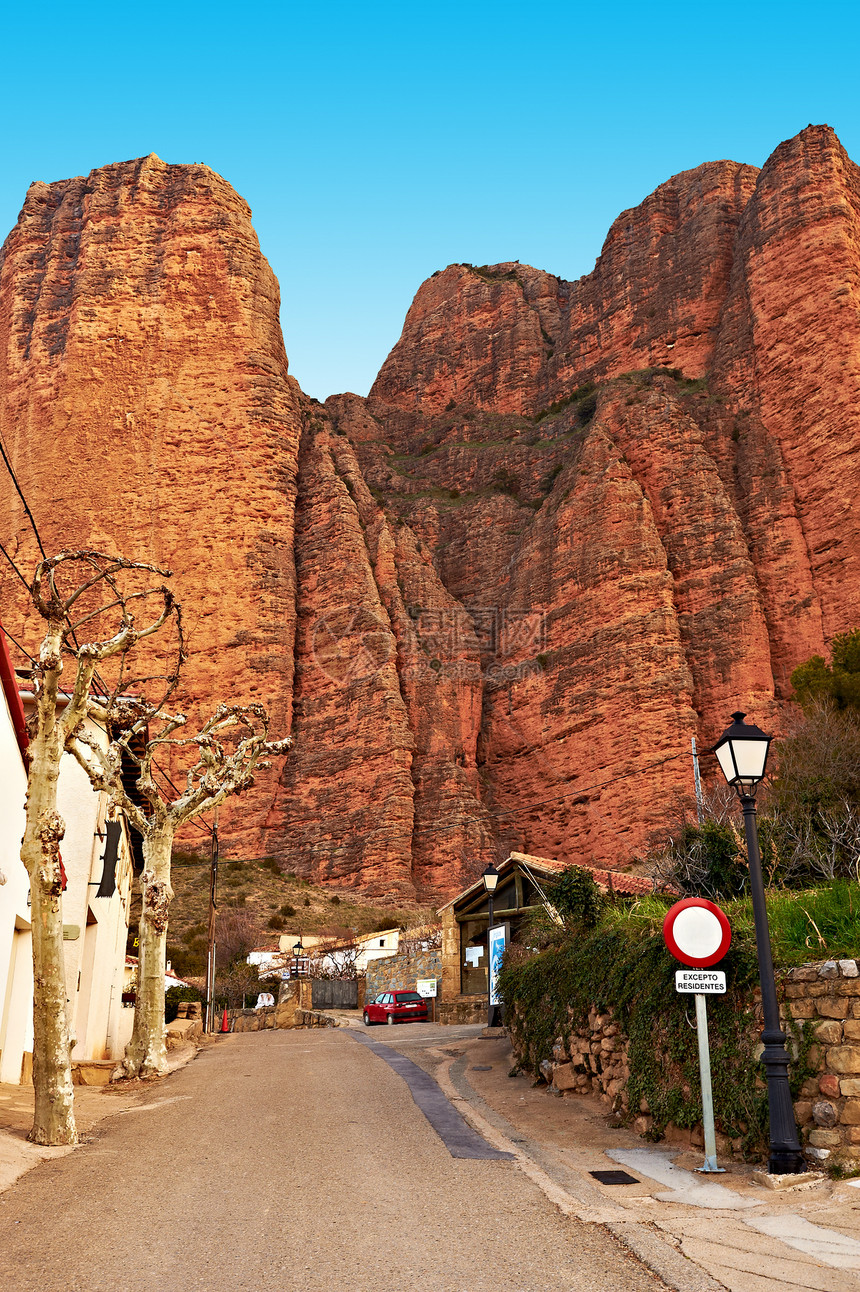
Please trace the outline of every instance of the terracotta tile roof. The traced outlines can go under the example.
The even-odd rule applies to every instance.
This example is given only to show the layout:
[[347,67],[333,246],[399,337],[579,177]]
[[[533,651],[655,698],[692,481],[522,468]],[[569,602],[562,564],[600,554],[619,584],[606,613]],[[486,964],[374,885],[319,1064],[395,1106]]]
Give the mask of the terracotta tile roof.
[[[623,895],[638,896],[650,894],[656,890],[653,880],[645,876],[629,874],[588,865],[584,863],[570,863],[554,859],[516,852],[512,852],[497,868],[502,876],[512,864],[521,863],[530,869],[547,874],[560,874],[572,864],[591,874],[598,886],[605,890]],[[439,913],[480,888],[482,881],[480,877],[467,888],[439,908]],[[668,888],[660,891],[674,892]]]
[[[511,852],[507,860],[524,862],[530,867],[549,869],[549,870],[560,873],[567,868],[568,863],[553,859],[515,852]],[[582,868],[589,869],[587,866]]]
[[581,865],[581,869],[588,871],[599,886],[613,892],[629,895],[642,895],[649,894],[655,891],[655,886],[653,880],[645,876],[627,874],[615,871],[599,869],[591,866]]

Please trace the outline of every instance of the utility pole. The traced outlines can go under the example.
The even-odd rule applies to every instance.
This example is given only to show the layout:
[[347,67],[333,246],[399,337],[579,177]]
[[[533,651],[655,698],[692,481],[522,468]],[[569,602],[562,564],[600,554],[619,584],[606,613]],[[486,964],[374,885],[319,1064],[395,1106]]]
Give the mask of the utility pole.
[[217,904],[216,899],[219,848],[217,824],[217,807],[211,838],[211,860],[208,940],[206,990],[205,1031],[209,1032],[213,1030],[214,990],[215,970],[215,933]]
[[694,779],[698,821],[700,826],[704,823],[704,807],[703,796],[696,742],[696,737],[692,736],[692,752]]

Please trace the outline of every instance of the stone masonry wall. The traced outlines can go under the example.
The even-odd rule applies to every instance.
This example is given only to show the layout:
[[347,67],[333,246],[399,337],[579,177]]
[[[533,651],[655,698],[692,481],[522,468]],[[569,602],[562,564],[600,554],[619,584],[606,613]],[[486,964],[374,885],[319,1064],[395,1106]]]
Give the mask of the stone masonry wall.
[[848,959],[801,966],[790,971],[785,977],[784,990],[787,1006],[794,1019],[812,1021],[816,1040],[810,1059],[818,1074],[806,1082],[795,1105],[795,1114],[807,1142],[806,1155],[822,1163],[832,1156],[837,1161],[860,1159],[860,973],[856,959]]
[[316,1027],[337,1026],[336,1020],[322,1012],[312,1010],[312,985],[310,979],[290,979],[280,984],[277,1004],[259,1009],[228,1009],[228,1017],[233,1031],[240,1032],[274,1029],[288,1029],[300,1027]]
[[[799,1022],[810,1021],[816,1038],[807,1060],[817,1073],[804,1083],[794,1109],[806,1155],[814,1163],[860,1161],[860,973],[856,959],[807,964],[784,972],[779,983],[783,1011]],[[572,1029],[567,1045],[557,1036],[551,1057],[541,1063],[541,1072],[552,1093],[595,1095],[608,1109],[633,1114],[633,1129],[645,1136],[653,1123],[646,1103],[631,1111],[627,1089],[629,1076],[628,1039],[612,1015],[592,1009],[585,1023]],[[682,1128],[669,1125],[664,1136],[669,1142],[703,1146],[702,1127]],[[740,1149],[741,1143],[717,1134],[717,1149],[724,1156]]]
[[383,991],[398,990],[415,990],[417,980],[435,978],[438,982],[442,976],[442,967],[439,951],[430,950],[406,954],[370,961],[367,966],[365,1000],[372,1001]]

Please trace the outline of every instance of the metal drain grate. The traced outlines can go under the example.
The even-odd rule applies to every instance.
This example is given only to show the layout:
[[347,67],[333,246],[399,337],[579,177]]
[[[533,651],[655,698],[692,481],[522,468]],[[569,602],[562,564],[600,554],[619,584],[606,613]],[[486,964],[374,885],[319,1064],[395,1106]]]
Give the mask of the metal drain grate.
[[473,1065],[471,1071],[492,1071],[492,1066],[490,1065]]
[[608,1185],[626,1185],[638,1183],[641,1181],[622,1170],[603,1170],[601,1171],[591,1171],[589,1174],[599,1182]]

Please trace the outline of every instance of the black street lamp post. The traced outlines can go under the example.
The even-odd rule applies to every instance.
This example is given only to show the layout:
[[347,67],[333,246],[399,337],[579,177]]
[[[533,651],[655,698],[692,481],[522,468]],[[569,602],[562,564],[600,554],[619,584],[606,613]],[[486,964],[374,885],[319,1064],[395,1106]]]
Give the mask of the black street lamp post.
[[764,774],[771,738],[756,726],[744,722],[745,713],[735,712],[732,725],[723,733],[713,750],[728,783],[736,790],[742,806],[748,855],[764,1025],[761,1037],[764,1047],[761,1059],[766,1075],[769,1109],[769,1174],[798,1174],[806,1169],[799,1142],[788,1078],[789,1057],[785,1047],[787,1037],[780,1023],[757,829],[755,794]]
[[300,958],[303,954],[304,950],[300,935],[299,941],[293,945],[294,969],[294,977],[299,978],[299,968]]
[[491,861],[482,875],[485,890],[488,896],[487,958],[488,992],[488,1016],[487,1027],[493,1027],[495,1007],[492,1003],[492,974],[490,940],[490,931],[493,926],[494,913],[493,906],[495,893],[499,878],[499,873]]

